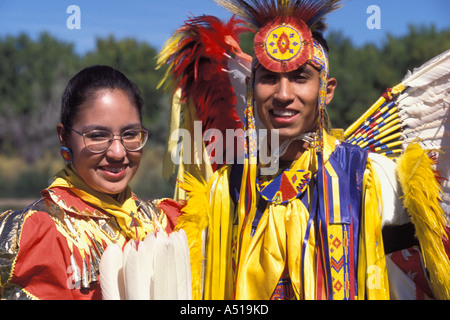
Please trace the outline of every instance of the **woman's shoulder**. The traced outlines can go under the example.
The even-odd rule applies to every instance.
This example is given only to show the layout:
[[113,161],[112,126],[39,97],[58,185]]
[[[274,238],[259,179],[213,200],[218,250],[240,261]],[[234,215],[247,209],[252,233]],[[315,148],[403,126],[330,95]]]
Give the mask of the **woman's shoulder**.
[[0,255],[2,258],[0,264],[2,286],[11,277],[13,269],[16,265],[16,260],[19,252],[34,247],[33,242],[41,241],[43,237],[48,237],[55,233],[49,232],[56,229],[53,221],[48,212],[48,204],[46,198],[41,198],[25,208],[18,210],[9,210],[0,214]]
[[44,232],[49,228],[54,227],[54,220],[52,219],[52,215],[61,215],[61,208],[55,208],[55,204],[49,201],[44,197],[42,197],[25,208],[17,210],[8,210],[0,214],[0,250],[9,250],[11,253],[18,250],[20,240],[22,237],[22,233],[25,224],[32,224],[36,226],[33,228],[27,228],[27,230],[34,230],[33,233]]
[[23,225],[26,220],[31,216],[37,213],[43,213],[38,216],[41,216],[45,218],[45,217],[49,217],[49,204],[47,200],[43,197],[42,197],[23,209],[15,210],[8,210],[0,214],[0,241],[3,242],[6,237],[12,233],[19,235]]
[[163,198],[151,200],[143,200],[133,194],[137,207],[140,214],[145,216],[145,218],[151,221],[156,222],[162,226],[169,233],[171,232],[177,223],[177,218],[182,214],[182,209],[185,205],[185,201],[177,201],[173,199],[169,198]]

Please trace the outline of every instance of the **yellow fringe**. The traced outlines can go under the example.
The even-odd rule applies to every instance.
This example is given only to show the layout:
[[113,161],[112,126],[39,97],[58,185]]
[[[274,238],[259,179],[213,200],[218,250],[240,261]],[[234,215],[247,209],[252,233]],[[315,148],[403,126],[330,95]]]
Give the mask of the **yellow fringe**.
[[203,276],[202,267],[203,263],[202,244],[202,231],[208,226],[209,208],[208,194],[205,181],[203,179],[200,181],[195,178],[190,174],[186,172],[184,176],[184,180],[178,182],[180,188],[184,189],[189,194],[189,198],[186,205],[182,210],[183,214],[179,216],[175,230],[183,229],[186,233],[188,239],[191,265],[192,288],[193,300],[202,300],[202,281]]
[[445,230],[446,220],[443,209],[440,204],[442,188],[435,176],[433,168],[433,162],[428,156],[427,151],[422,149],[417,141],[411,143],[397,161],[397,174],[404,193],[404,205],[408,211],[416,230],[416,237],[418,238],[421,248],[425,266],[429,273],[431,285],[433,291],[437,299],[446,300],[450,299],[450,262],[446,254],[443,243],[443,237],[447,237]]
[[233,298],[234,286],[234,278],[232,266],[232,243],[234,207],[230,198],[229,185],[229,177],[231,170],[231,166],[224,166],[216,171],[208,183],[210,209],[208,223],[208,233],[205,268],[204,291],[204,300],[227,300]]
[[382,206],[381,187],[379,179],[374,169],[372,161],[368,159],[367,164],[367,168],[364,174],[363,181],[364,189],[363,194],[364,212],[361,223],[360,242],[358,258],[358,299],[362,300],[366,299],[371,300],[386,300],[390,299],[388,275],[387,273],[385,256],[381,230],[382,216]]

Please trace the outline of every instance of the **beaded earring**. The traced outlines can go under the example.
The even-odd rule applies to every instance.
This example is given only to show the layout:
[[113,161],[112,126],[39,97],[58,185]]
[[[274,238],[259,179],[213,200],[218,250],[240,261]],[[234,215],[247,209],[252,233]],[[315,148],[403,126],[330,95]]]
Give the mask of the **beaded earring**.
[[73,160],[73,156],[71,150],[66,147],[61,147],[60,149],[60,153],[63,159],[68,163],[72,162]]

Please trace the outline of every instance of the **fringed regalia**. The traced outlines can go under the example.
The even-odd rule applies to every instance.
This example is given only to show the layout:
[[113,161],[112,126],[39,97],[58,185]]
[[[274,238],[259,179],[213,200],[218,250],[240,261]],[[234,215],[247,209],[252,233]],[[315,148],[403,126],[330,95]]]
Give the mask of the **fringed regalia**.
[[[182,128],[189,131],[194,141],[193,121],[202,121],[200,144],[188,139],[188,145],[168,141],[168,156],[179,150],[194,157],[184,158],[178,169],[179,188],[174,195],[188,200],[176,227],[186,231],[189,240],[194,299],[390,299],[431,298],[448,299],[450,295],[447,222],[440,200],[448,195],[439,183],[435,166],[427,151],[414,140],[424,129],[411,129],[401,106],[412,94],[412,87],[429,85],[424,76],[444,83],[436,94],[441,94],[440,113],[435,118],[448,123],[448,104],[446,86],[449,67],[435,64],[420,75],[420,83],[409,80],[387,91],[367,113],[338,138],[327,130],[325,97],[329,72],[327,51],[323,44],[324,16],[339,7],[339,1],[327,0],[308,1],[304,0],[281,1],[215,0],[244,20],[233,18],[227,23],[220,23],[215,17],[205,16],[190,19],[174,34],[160,54],[159,65],[169,64],[166,80],[167,87],[174,90],[171,131]],[[260,122],[255,114],[253,91],[255,70],[261,66],[273,72],[283,73],[294,70],[307,63],[319,70],[318,122],[316,132],[305,133],[296,138],[310,143],[298,160],[280,164],[279,170],[268,175],[261,157],[265,155],[258,148]],[[246,55],[239,47],[238,40],[244,24],[255,32],[253,57]],[[226,138],[226,128],[238,133],[236,143],[222,143],[208,135],[214,128]],[[270,150],[272,156],[281,154],[293,140],[281,145],[278,150]],[[218,161],[217,150],[227,155],[225,163]],[[407,275],[410,270],[417,272],[417,277],[411,280]],[[389,159],[385,154],[400,155],[399,159]],[[401,257],[412,258],[405,264]],[[448,63],[447,55],[439,61]],[[167,174],[174,172],[167,167]],[[430,76],[430,68],[436,72]]]

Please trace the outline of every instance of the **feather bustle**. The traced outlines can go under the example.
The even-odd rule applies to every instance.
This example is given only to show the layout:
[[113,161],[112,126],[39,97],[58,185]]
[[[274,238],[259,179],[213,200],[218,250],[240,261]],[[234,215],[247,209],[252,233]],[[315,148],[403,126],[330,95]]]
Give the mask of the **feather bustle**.
[[446,253],[444,245],[444,241],[448,241],[448,236],[446,232],[446,219],[440,204],[442,188],[436,178],[433,168],[433,161],[427,156],[427,151],[422,149],[418,142],[412,142],[398,160],[397,174],[404,193],[403,199],[404,205],[407,209],[416,230],[416,236],[420,243],[423,258],[425,266],[429,272],[431,285],[434,293],[438,299],[450,299],[450,261]]
[[155,244],[153,248],[154,260],[154,266],[153,264],[154,271],[152,275],[151,282],[151,296],[152,300],[167,300],[169,291],[169,282],[167,278],[169,276],[173,276],[168,274],[168,267],[169,257],[167,253],[167,236],[159,234],[156,237]]
[[448,50],[430,60],[420,67],[415,69],[407,74],[402,81],[402,85],[405,87],[418,87],[425,86],[439,78],[447,75],[450,69],[450,50]]

